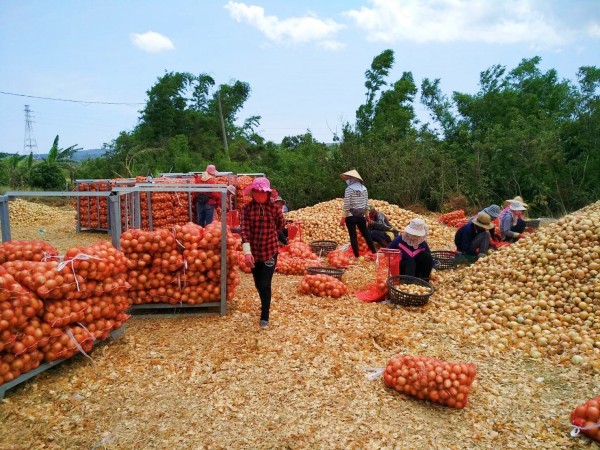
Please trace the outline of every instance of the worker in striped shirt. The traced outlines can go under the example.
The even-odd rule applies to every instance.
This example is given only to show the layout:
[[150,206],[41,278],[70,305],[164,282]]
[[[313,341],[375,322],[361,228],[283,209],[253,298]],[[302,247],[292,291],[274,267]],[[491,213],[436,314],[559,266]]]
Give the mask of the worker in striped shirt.
[[353,253],[355,257],[359,257],[359,253],[358,238],[356,230],[358,229],[365,240],[372,254],[367,257],[374,260],[376,252],[371,236],[367,228],[368,202],[368,192],[360,175],[356,170],[351,170],[341,174],[341,178],[346,182],[347,186],[345,190],[342,217],[340,222],[340,226],[346,226],[348,232]]

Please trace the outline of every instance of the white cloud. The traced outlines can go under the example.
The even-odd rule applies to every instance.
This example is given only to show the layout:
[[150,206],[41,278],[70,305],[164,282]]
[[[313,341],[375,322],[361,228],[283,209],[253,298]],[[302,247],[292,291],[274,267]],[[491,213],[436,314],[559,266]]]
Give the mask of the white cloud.
[[334,50],[344,46],[330,39],[345,26],[330,19],[321,19],[311,15],[281,19],[272,15],[266,15],[263,7],[229,1],[225,6],[232,18],[238,22],[245,22],[262,32],[268,39],[277,43],[289,42],[299,44],[316,42],[321,47]]
[[337,41],[331,40],[325,40],[327,41],[322,41],[317,44],[317,46],[326,50],[330,50],[335,51],[345,47],[346,45],[343,43]]
[[572,40],[579,31],[560,24],[558,17],[553,17],[544,6],[544,0],[505,0],[501,1],[491,0],[370,0],[370,6],[344,12],[344,16],[352,20],[360,28],[366,31],[369,40],[387,42],[404,41],[423,42],[482,42],[490,44],[507,44],[524,43],[534,46],[549,47],[560,46]]
[[131,33],[130,38],[135,46],[144,51],[151,53],[156,53],[175,49],[173,42],[167,37],[153,31],[149,31],[141,34],[137,33]]
[[600,38],[600,23],[590,23],[587,28],[587,33],[590,37],[599,38]]

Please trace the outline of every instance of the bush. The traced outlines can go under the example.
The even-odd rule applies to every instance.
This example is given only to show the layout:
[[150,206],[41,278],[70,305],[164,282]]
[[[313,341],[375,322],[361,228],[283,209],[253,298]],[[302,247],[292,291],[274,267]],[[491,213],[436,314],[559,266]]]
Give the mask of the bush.
[[33,187],[49,190],[65,190],[66,180],[61,170],[58,166],[50,164],[42,163],[43,164],[34,165],[31,170],[29,183]]

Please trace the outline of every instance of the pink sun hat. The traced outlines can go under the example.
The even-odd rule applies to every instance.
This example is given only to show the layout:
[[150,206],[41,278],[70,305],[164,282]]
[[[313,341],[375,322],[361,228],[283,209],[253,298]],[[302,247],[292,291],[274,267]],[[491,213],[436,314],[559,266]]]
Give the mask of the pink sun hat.
[[265,177],[258,177],[253,180],[251,184],[245,187],[243,191],[244,195],[250,195],[252,190],[267,192],[272,192],[270,185],[270,181]]

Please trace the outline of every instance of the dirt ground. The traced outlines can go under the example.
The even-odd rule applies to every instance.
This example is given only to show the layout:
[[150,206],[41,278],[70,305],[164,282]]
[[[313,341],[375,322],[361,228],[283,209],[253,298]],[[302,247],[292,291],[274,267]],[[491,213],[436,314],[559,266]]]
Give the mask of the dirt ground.
[[[458,335],[435,322],[440,310],[435,304],[435,295],[426,311],[411,311],[384,303],[364,304],[350,297],[335,300],[300,296],[296,293],[299,277],[276,275],[271,326],[265,330],[258,329],[259,302],[249,275],[244,275],[238,292],[224,317],[177,317],[153,319],[132,318],[127,324],[124,338],[99,344],[92,353],[93,362],[79,355],[8,392],[0,410],[0,449],[55,448],[381,448],[518,448],[600,448],[584,437],[570,438],[568,414],[574,406],[598,394],[598,378],[573,368],[565,369],[515,353],[490,351],[491,345]],[[475,362],[479,370],[465,410],[454,410],[413,399],[385,388],[381,380],[368,381],[364,367],[383,367],[389,358],[398,352],[427,355],[449,360]]]

